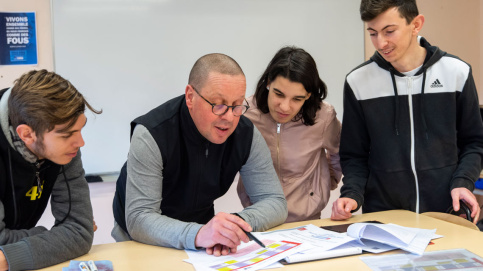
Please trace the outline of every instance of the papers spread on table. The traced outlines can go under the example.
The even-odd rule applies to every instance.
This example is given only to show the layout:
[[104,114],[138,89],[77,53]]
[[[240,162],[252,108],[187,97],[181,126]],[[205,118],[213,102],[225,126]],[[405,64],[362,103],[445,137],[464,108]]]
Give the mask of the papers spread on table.
[[483,258],[465,249],[452,249],[450,250],[445,250],[426,252],[422,256],[413,254],[396,254],[384,256],[372,256],[360,257],[361,260],[373,270],[383,271],[392,270],[472,270],[483,270]]
[[308,251],[301,252],[306,254],[313,253],[317,253],[321,254],[321,258],[325,258],[323,252],[336,249],[347,249],[356,247],[372,253],[379,253],[400,248],[409,252],[421,255],[431,240],[442,237],[443,236],[435,234],[436,229],[430,230],[405,227],[393,224],[359,223],[355,223],[349,226],[347,233],[339,233],[323,229],[312,225],[308,225],[292,229],[258,233],[253,234],[258,237],[263,238],[268,238],[274,240],[288,240],[311,244],[314,248]]
[[436,230],[429,230],[404,227],[393,224],[355,223],[348,227],[348,233],[339,233],[323,229],[311,224],[290,229],[265,232],[255,232],[251,233],[268,246],[264,249],[252,241],[237,247],[237,253],[218,257],[207,255],[205,251],[195,251],[185,250],[190,258],[184,261],[192,263],[197,271],[206,270],[222,270],[227,271],[239,269],[248,270],[257,270],[269,267],[279,267],[271,265],[282,259],[287,263],[291,263],[360,254],[363,250],[376,253],[392,250],[399,248],[419,255],[423,254],[426,247],[431,240],[442,236],[434,234]]
[[355,239],[344,234],[326,230],[311,224],[290,229],[265,232],[257,232],[253,234],[260,239],[283,240],[288,240],[311,245],[303,251],[290,255],[283,260],[288,263],[292,263],[322,259],[358,254],[362,253],[361,247],[354,246],[344,247],[335,251],[334,250],[342,245],[349,243]]

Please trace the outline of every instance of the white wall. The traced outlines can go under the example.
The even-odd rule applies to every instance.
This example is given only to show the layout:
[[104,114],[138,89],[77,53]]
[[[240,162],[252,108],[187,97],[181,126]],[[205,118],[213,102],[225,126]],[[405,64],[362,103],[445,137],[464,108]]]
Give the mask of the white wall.
[[322,1],[308,0],[295,1],[285,0],[253,0],[237,1],[215,0],[196,1],[182,0],[173,1],[149,0],[53,0],[55,57],[56,71],[71,81],[87,98],[94,107],[103,109],[104,113],[94,118],[92,114],[88,114],[89,121],[83,132],[86,145],[83,149],[83,162],[87,173],[98,173],[118,171],[126,159],[129,146],[129,122],[171,98],[183,94],[191,67],[198,58],[205,54],[215,52],[225,53],[237,60],[247,75],[247,94],[252,94],[256,82],[271,58],[280,47],[287,45],[296,45],[305,49],[316,59],[322,79],[327,83],[329,90],[328,101],[335,106],[341,119],[342,113],[342,89],[345,76],[350,70],[363,61],[363,44],[362,25],[358,13],[358,2],[351,1],[326,0]]

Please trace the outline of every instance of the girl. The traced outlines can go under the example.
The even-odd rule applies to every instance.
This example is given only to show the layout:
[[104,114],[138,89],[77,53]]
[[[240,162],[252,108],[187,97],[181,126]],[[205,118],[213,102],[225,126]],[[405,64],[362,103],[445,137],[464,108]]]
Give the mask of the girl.
[[[335,189],[340,181],[342,175],[339,160],[339,146],[341,125],[337,118],[334,108],[329,104],[323,101],[327,94],[326,86],[319,76],[314,59],[305,50],[294,47],[286,47],[279,50],[271,61],[257,84],[255,95],[249,98],[250,110],[244,115],[252,121],[264,137],[271,152],[273,163],[286,196],[288,207],[288,217],[286,222],[319,219],[322,210],[327,204],[331,189]],[[241,179],[236,190],[244,207],[251,205]]]

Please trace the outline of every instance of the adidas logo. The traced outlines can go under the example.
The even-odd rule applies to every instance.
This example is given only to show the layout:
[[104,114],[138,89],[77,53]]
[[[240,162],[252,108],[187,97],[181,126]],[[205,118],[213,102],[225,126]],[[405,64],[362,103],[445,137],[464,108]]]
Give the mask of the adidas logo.
[[440,79],[436,79],[431,85],[430,87],[433,88],[439,88],[443,87],[443,86],[439,80]]

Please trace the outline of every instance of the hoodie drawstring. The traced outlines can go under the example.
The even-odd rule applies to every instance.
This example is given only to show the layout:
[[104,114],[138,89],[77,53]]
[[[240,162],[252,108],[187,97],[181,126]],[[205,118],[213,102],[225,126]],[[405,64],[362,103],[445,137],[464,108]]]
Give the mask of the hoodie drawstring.
[[390,73],[393,85],[393,87],[395,98],[395,129],[396,135],[399,135],[398,127],[399,123],[399,101],[397,88],[394,74],[393,69],[390,69]]
[[55,227],[62,223],[66,220],[70,213],[71,209],[71,195],[70,186],[68,182],[68,180],[66,176],[64,166],[60,166],[62,167],[62,172],[64,179],[65,180],[68,192],[69,202],[69,206],[68,211],[64,218],[59,222],[55,223],[53,227]]
[[70,193],[70,187],[69,183],[67,179],[67,176],[65,176],[65,170],[63,165],[62,167],[62,174],[64,175],[64,179],[65,183],[67,186],[67,191],[69,194],[69,209],[63,219],[59,222],[55,223],[54,227],[56,227],[60,224],[64,223],[64,222],[67,218],[69,216],[71,207],[72,205],[72,201]]
[[428,129],[425,117],[424,106],[424,94],[425,88],[426,72],[426,68],[423,73],[423,77],[421,94],[420,103],[421,116],[423,127],[425,133],[426,139],[429,139],[428,133]]
[[[426,76],[426,70],[424,70],[423,75],[420,103],[420,112],[423,129],[424,130],[426,139],[429,139],[427,123],[426,121],[424,109],[424,96]],[[396,135],[399,135],[399,101],[397,88],[394,74],[393,69],[390,69],[390,73],[393,85],[394,94],[395,100],[395,125],[394,123]]]
[[14,224],[13,222],[14,227],[12,228],[16,228],[17,224],[17,207],[15,191],[14,186],[13,177],[12,164],[11,157],[10,148],[7,147],[8,157],[9,162],[10,184],[12,189],[12,193],[14,212]]
[[[14,186],[13,177],[12,165],[10,149],[8,148],[7,147],[9,165],[10,177],[10,183],[12,190],[13,205],[14,211],[14,224],[13,222],[14,227],[12,228],[16,228],[18,219],[17,216],[18,211],[17,210],[17,206],[15,190]],[[69,215],[71,210],[71,195],[70,186],[67,179],[64,168],[64,166],[62,166],[62,172],[67,186],[69,201],[69,206],[68,211],[65,217],[60,222],[56,223],[55,223],[54,227],[64,222]]]

